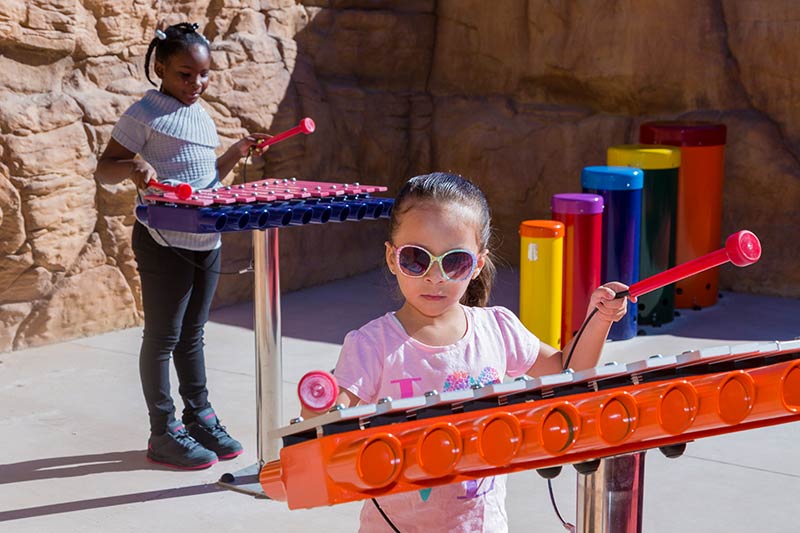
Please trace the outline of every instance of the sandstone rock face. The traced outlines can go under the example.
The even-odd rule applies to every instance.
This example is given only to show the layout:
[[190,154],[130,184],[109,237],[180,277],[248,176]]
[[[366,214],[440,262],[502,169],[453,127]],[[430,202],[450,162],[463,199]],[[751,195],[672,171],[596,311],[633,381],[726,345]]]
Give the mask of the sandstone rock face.
[[[495,3],[472,0],[248,0],[190,1],[8,0],[0,3],[0,124],[0,352],[135,325],[141,322],[140,284],[130,243],[135,191],[131,183],[98,187],[91,176],[118,117],[149,88],[143,70],[145,52],[158,22],[198,21],[212,45],[212,81],[203,103],[217,125],[224,148],[249,131],[279,132],[310,115],[317,124],[317,133],[284,141],[230,174],[228,181],[291,177],[388,185],[392,195],[409,176],[436,170],[460,172],[484,188],[492,207],[501,262],[517,264],[519,221],[548,217],[551,194],[578,191],[581,168],[604,163],[607,146],[636,141],[639,124],[647,120],[676,118],[721,121],[728,126],[723,214],[723,235],[747,227],[760,237],[765,251],[761,262],[746,269],[722,268],[721,288],[800,298],[800,271],[794,266],[800,247],[792,235],[800,225],[800,119],[800,58],[796,51],[800,4],[791,0],[637,2],[625,0],[550,3],[541,0]],[[368,270],[382,264],[386,221],[297,228],[280,232],[282,288],[291,290]],[[223,270],[236,271],[250,264],[252,235],[225,234]],[[214,305],[223,305],[252,298],[252,274],[222,278]]]

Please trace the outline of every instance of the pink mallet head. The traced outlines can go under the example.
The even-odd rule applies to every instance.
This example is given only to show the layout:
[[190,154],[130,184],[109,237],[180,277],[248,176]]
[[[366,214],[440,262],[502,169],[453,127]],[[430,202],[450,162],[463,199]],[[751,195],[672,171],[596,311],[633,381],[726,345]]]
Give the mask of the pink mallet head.
[[182,184],[177,185],[175,189],[175,193],[178,198],[184,200],[188,199],[192,196],[193,192],[192,188],[189,184],[185,183],[180,183]]
[[322,371],[312,371],[305,374],[298,383],[297,391],[301,404],[312,411],[327,411],[335,404],[338,396],[338,385],[334,377],[330,373]]
[[731,235],[726,239],[725,246],[726,253],[731,261],[735,266],[742,267],[750,265],[756,262],[760,259],[762,247],[759,240],[754,233],[746,230],[742,230]]
[[306,117],[301,120],[299,126],[301,127],[304,134],[309,134],[315,132],[315,125],[314,121],[310,118]]

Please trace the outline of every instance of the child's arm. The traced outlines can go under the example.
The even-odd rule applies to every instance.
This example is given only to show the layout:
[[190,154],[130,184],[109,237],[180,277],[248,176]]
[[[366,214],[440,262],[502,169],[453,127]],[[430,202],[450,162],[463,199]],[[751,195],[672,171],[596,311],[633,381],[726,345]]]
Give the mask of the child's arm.
[[[341,404],[345,407],[352,407],[356,405],[360,402],[360,398],[348,390],[341,387],[339,387],[339,394],[337,397],[336,404]],[[322,411],[314,411],[302,406],[301,413],[302,418],[307,419],[315,417],[325,413]]]
[[[618,321],[627,313],[627,298],[614,299],[616,293],[627,289],[627,285],[617,282],[610,282],[598,288],[592,293],[586,316],[597,307],[597,312],[587,324],[580,338],[568,366],[576,371],[592,368],[598,365],[602,350],[612,323]],[[542,343],[538,356],[535,362],[526,374],[535,377],[560,373],[564,368],[564,364],[577,338],[573,337],[561,351]],[[636,302],[635,296],[631,301]]]
[[[217,168],[220,181],[223,180],[241,158],[246,155],[251,148],[257,145],[260,141],[271,138],[271,135],[259,133],[249,134],[244,138],[231,145],[225,153],[217,159]],[[263,153],[269,147],[266,147],[259,152]]]
[[112,137],[98,162],[94,177],[99,183],[111,185],[119,183],[127,179],[131,179],[139,189],[145,189],[147,182],[151,179],[157,179],[157,173],[151,165],[123,146]]

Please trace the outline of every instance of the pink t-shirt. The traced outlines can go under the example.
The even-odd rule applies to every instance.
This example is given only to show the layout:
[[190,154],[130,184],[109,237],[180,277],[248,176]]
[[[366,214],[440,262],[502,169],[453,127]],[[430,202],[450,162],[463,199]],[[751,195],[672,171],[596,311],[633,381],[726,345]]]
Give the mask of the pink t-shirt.
[[[426,391],[435,390],[442,392],[467,389],[474,386],[501,382],[505,376],[515,377],[524,374],[533,364],[539,352],[540,341],[527,330],[511,311],[503,307],[480,308],[462,306],[467,319],[467,333],[456,343],[446,346],[428,346],[409,336],[393,313],[389,313],[346,335],[335,371],[338,384],[359,397],[363,403],[374,403],[381,397],[403,398],[423,395]],[[402,533],[441,531],[470,532],[482,531],[493,532],[507,531],[507,516],[505,510],[505,475],[387,496],[377,499],[383,510]],[[391,530],[371,501],[366,501],[361,513],[361,532],[382,532]]]

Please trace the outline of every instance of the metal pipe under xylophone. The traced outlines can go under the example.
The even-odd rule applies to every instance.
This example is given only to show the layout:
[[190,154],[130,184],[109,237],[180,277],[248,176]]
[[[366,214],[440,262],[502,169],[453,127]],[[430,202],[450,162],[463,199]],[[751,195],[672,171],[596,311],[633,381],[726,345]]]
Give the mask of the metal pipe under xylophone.
[[741,267],[750,265],[758,261],[761,255],[761,245],[755,234],[746,230],[742,230],[729,236],[726,240],[725,247],[682,264],[635,283],[630,286],[628,290],[617,293],[616,297],[621,298],[629,295],[637,297],[667,285],[686,278],[730,261],[735,265]]

